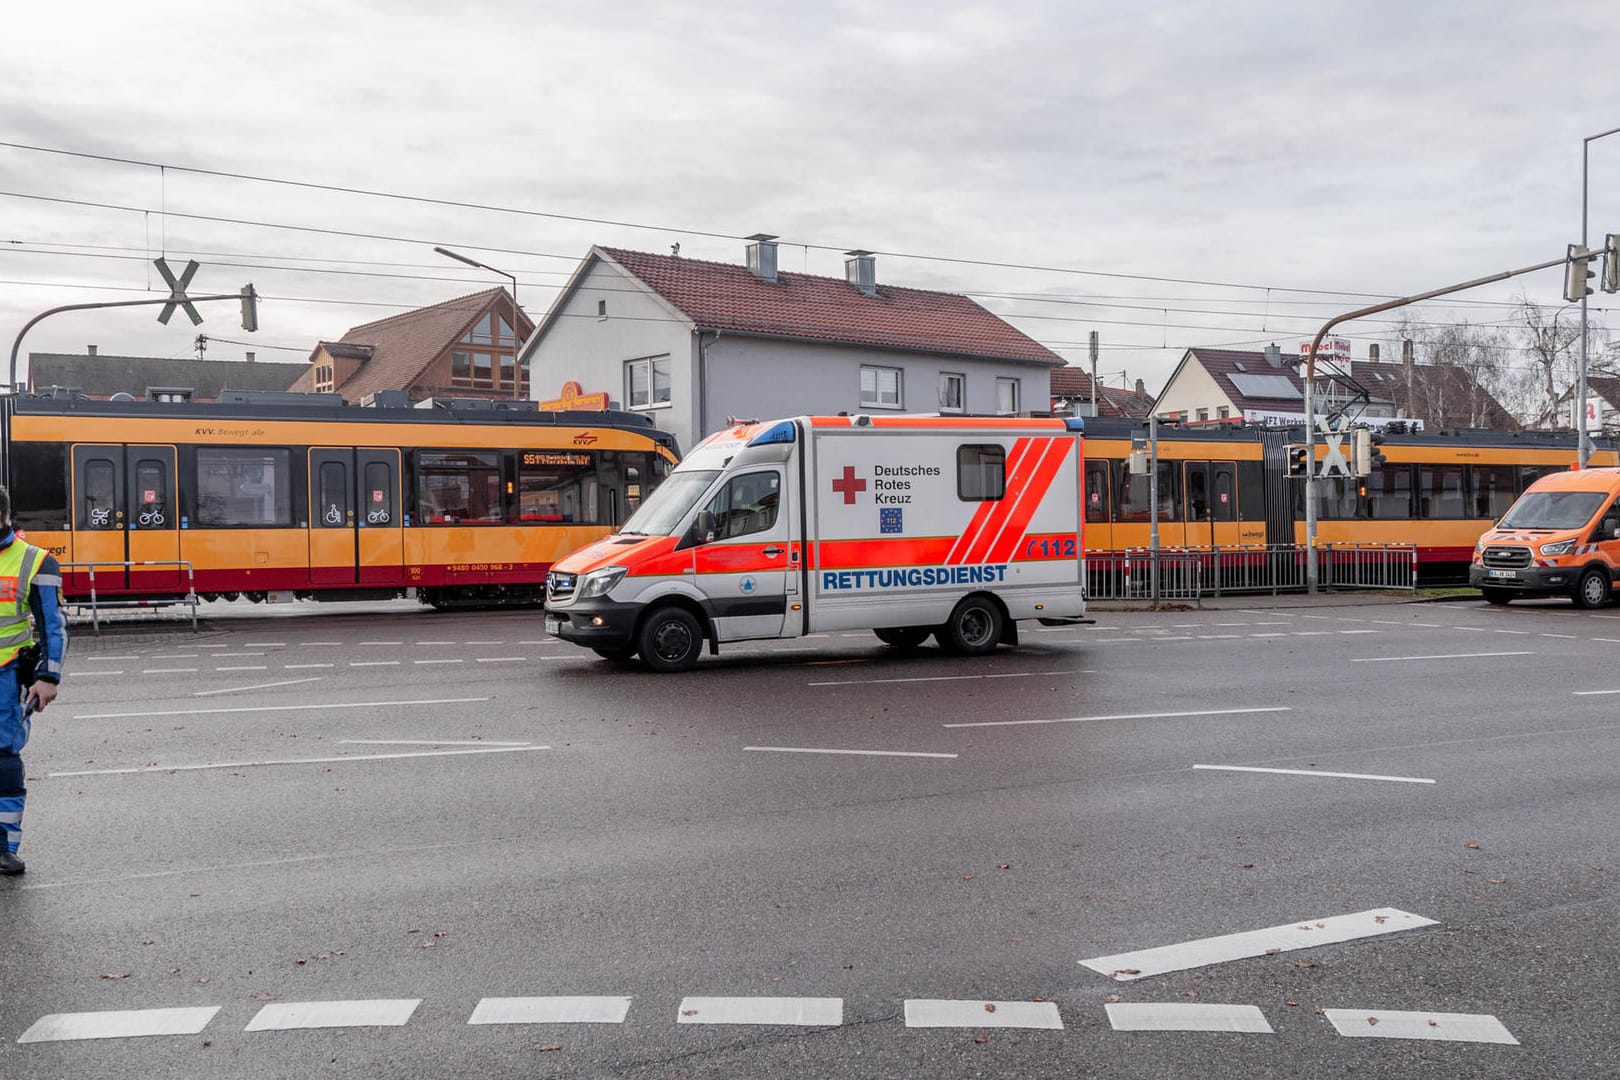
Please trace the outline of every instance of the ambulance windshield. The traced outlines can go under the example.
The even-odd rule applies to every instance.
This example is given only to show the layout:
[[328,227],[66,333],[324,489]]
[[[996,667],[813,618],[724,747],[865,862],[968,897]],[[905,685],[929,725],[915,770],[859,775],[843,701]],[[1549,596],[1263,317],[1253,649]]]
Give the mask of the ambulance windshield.
[[1585,491],[1548,491],[1544,492],[1528,492],[1516,502],[1498,524],[1500,529],[1571,530],[1585,525],[1607,499],[1606,493]]
[[699,470],[685,471],[678,469],[667,477],[641,505],[619,531],[620,535],[672,535],[682,520],[719,475],[719,470]]

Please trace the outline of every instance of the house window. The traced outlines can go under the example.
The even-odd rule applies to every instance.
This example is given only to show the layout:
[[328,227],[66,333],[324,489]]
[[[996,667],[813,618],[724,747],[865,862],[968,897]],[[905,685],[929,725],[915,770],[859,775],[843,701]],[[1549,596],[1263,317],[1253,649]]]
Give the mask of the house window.
[[671,403],[671,376],[669,355],[628,360],[624,366],[624,400],[630,409],[643,409],[667,406]]
[[1219,419],[1226,419],[1230,417],[1230,408],[1223,406],[1218,408],[1217,413]]
[[1020,383],[1018,379],[997,378],[996,383],[996,411],[1001,414],[1015,414],[1020,411],[1021,406],[1020,397]]
[[939,407],[941,412],[958,413],[964,411],[965,393],[965,374],[941,372],[939,379]]
[[502,315],[492,311],[484,314],[473,327],[456,343],[461,347],[451,352],[451,383],[452,387],[488,390],[508,395],[515,391],[526,393],[528,389],[528,364],[518,366],[514,358],[516,351],[516,335],[511,323]]
[[1201,408],[1197,410],[1197,421],[1207,421],[1209,418],[1209,410],[1206,408]]
[[860,368],[861,391],[860,402],[863,407],[900,408],[903,404],[903,372],[897,368],[864,366]]
[[607,306],[607,301],[599,298],[597,308],[597,316],[599,320],[604,320],[608,317]]

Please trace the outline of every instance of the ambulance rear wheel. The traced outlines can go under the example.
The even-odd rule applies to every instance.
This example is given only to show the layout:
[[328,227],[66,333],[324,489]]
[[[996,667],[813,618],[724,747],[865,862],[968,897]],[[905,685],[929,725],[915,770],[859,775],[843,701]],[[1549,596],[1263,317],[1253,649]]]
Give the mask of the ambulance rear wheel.
[[907,650],[914,649],[921,645],[933,631],[926,627],[879,628],[873,632],[885,644],[898,649]]
[[612,648],[592,648],[593,652],[603,659],[615,662],[627,662],[635,657],[636,651],[633,646]]
[[1600,607],[1608,602],[1610,589],[1607,572],[1594,567],[1587,570],[1579,579],[1574,595],[1574,602],[1577,607],[1588,609]]
[[994,651],[1002,635],[1002,614],[995,601],[985,596],[970,596],[959,602],[944,626],[935,632],[940,645],[951,653],[968,656],[984,655]]
[[694,666],[700,657],[704,641],[703,629],[697,618],[681,607],[665,607],[654,611],[646,619],[639,634],[639,651],[647,666],[656,672],[675,672],[687,670]]

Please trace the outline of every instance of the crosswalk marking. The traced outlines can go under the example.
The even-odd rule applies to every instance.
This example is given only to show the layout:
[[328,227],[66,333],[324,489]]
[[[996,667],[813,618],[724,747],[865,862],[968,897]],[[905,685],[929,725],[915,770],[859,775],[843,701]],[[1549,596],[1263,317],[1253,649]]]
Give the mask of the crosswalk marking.
[[1209,1031],[1272,1034],[1273,1029],[1257,1006],[1203,1003],[1107,1003],[1106,1008],[1111,1026],[1118,1031]]
[[1060,1030],[1064,1027],[1056,1004],[1052,1002],[921,999],[907,999],[904,1003],[905,1024],[909,1028],[1023,1028]]
[[467,1023],[471,1025],[494,1024],[592,1023],[620,1024],[625,1021],[632,999],[628,996],[550,996],[546,997],[498,997],[481,999]]
[[1325,1009],[1324,1014],[1341,1036],[1363,1038],[1385,1038],[1475,1042],[1518,1045],[1518,1041],[1496,1017],[1482,1014],[1432,1013],[1409,1011]]
[[419,1005],[422,999],[374,999],[368,1000],[288,1002],[265,1005],[243,1030],[249,1031],[371,1026],[404,1026]]
[[219,1007],[204,1007],[67,1013],[51,1014],[40,1019],[27,1029],[17,1041],[23,1043],[159,1036],[190,1035],[200,1033],[219,1011]]
[[841,998],[787,997],[687,997],[682,1000],[676,1022],[683,1024],[740,1024],[818,1026],[837,1026],[842,1024],[843,1003]]

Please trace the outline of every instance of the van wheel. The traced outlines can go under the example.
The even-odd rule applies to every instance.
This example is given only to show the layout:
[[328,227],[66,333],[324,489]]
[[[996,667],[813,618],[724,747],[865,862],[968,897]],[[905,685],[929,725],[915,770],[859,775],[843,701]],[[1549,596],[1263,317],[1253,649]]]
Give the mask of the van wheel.
[[1492,587],[1482,587],[1481,591],[1484,600],[1488,603],[1494,605],[1507,605],[1512,598],[1512,590]]
[[880,628],[874,631],[879,640],[895,649],[908,650],[917,648],[933,631],[926,627]]
[[1589,609],[1600,607],[1608,602],[1610,590],[1608,576],[1604,571],[1594,567],[1583,573],[1578,581],[1574,596],[1575,605],[1580,608]]
[[638,650],[648,667],[657,672],[676,672],[690,669],[698,662],[704,641],[702,628],[697,618],[681,607],[665,607],[656,610],[647,617],[638,635],[639,646]]
[[986,595],[969,596],[957,604],[944,626],[934,633],[943,649],[956,655],[971,656],[985,655],[994,651],[1002,635],[1002,615],[996,603]]

